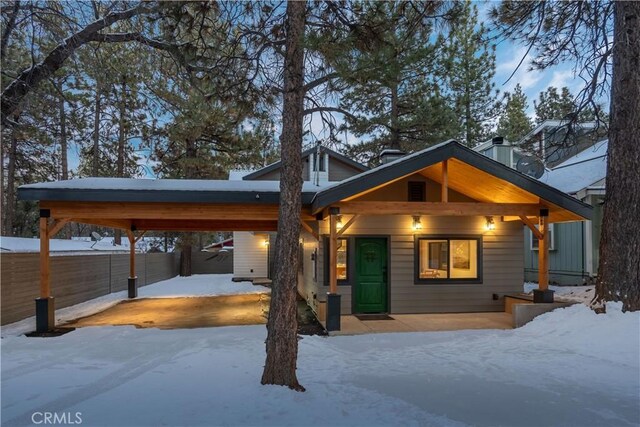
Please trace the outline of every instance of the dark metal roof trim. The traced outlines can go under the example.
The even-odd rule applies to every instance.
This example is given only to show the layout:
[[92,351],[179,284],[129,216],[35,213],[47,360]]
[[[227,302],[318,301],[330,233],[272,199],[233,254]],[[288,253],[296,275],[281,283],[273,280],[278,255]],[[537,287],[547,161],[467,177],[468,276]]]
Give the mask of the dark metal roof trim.
[[[161,202],[190,203],[254,203],[275,204],[279,203],[280,192],[240,191],[186,191],[164,190],[146,190],[84,189],[71,189],[67,188],[57,189],[23,188],[18,188],[18,200],[72,201],[105,202],[152,202],[157,203]],[[315,192],[302,192],[302,204],[309,205],[315,195]]]
[[332,204],[392,180],[417,172],[422,169],[450,158],[455,158],[487,173],[509,182],[547,201],[588,219],[592,219],[592,207],[572,197],[553,187],[549,186],[470,149],[453,140],[443,144],[440,144],[415,155],[410,155],[362,174],[356,176],[344,182],[318,192],[312,204],[312,212],[316,212]]
[[[322,147],[323,151],[327,152],[330,156],[335,158],[363,172],[370,169],[364,165],[326,147]],[[281,167],[281,161],[279,160],[249,174],[248,174],[241,178],[244,180],[252,180],[260,177]],[[307,157],[316,151],[318,147],[312,147],[302,152],[301,155],[303,159]]]

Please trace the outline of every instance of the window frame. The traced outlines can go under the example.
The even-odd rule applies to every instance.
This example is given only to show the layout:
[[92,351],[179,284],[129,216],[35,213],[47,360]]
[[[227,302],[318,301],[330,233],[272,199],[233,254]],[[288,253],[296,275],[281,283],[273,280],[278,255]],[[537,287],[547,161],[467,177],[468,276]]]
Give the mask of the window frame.
[[[555,224],[550,222],[549,227],[549,238],[550,244],[548,248],[549,251],[553,251],[556,249],[555,246],[556,235],[555,230]],[[533,234],[531,229],[527,228],[529,235],[529,249],[532,251],[538,251],[539,247],[533,245],[533,242],[538,240]]]
[[[427,197],[426,186],[426,181],[408,181],[407,186],[407,190],[408,194],[407,197],[407,201],[412,202],[425,202]],[[418,188],[421,194],[421,198],[418,200],[412,199],[412,187]]]
[[[338,240],[346,240],[347,248],[347,258],[346,262],[347,270],[347,279],[337,279],[337,286],[352,286],[351,280],[355,272],[353,271],[352,254],[354,250],[355,240],[351,237],[339,237]],[[323,259],[324,273],[323,282],[324,286],[329,286],[329,236],[324,235],[323,238],[323,253],[324,261]]]
[[[449,284],[453,285],[478,284],[483,284],[483,235],[474,235],[440,234],[436,235],[424,234],[414,235],[414,285],[432,285]],[[447,240],[448,257],[450,254],[451,248],[450,244],[451,240],[477,240],[477,277],[473,278],[420,278],[420,240]],[[448,276],[450,276],[451,263],[447,261],[447,268]]]

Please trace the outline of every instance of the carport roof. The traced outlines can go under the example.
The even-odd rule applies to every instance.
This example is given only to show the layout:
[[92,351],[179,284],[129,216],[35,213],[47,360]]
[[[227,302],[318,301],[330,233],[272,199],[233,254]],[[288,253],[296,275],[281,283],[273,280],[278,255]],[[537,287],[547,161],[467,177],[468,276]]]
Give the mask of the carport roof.
[[[187,202],[210,203],[279,203],[280,181],[244,181],[210,180],[112,178],[82,178],[70,180],[23,185],[18,190],[18,199],[25,200],[75,201],[102,202]],[[317,192],[325,187],[308,182],[304,182],[302,190],[302,204],[309,204]]]

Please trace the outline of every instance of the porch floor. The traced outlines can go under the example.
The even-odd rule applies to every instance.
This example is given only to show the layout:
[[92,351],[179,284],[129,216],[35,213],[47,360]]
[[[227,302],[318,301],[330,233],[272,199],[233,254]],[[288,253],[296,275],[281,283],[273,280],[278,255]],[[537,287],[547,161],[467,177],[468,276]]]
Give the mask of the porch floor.
[[330,332],[329,335],[355,335],[376,333],[407,332],[450,331],[472,329],[513,329],[512,314],[501,312],[483,312],[481,313],[454,313],[432,314],[391,314],[392,320],[361,320],[352,315],[341,315],[341,330]]

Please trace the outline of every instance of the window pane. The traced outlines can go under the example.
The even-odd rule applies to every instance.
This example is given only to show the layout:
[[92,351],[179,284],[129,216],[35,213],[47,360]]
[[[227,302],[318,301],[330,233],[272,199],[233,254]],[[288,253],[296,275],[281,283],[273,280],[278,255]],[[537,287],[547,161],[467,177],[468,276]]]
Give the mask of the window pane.
[[347,239],[337,239],[337,258],[336,262],[337,278],[339,280],[347,280]]
[[447,269],[447,264],[449,259],[448,252],[448,244],[447,240],[433,240],[421,239],[419,242],[419,278],[426,279],[444,279],[448,278]]
[[450,264],[451,266],[450,270],[451,278],[474,278],[478,277],[478,244],[477,240],[450,240],[451,255]]

